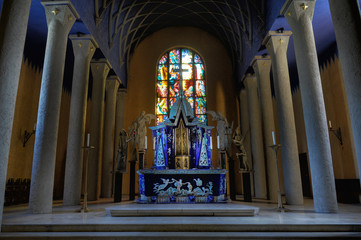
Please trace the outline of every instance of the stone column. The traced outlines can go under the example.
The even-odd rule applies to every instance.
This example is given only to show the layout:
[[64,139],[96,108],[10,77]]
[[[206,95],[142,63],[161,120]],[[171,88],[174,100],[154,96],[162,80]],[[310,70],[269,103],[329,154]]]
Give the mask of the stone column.
[[289,39],[291,33],[289,30],[282,33],[278,33],[274,31],[270,31],[263,42],[263,43],[267,48],[272,60],[272,65],[275,93],[277,106],[281,144],[282,160],[284,176],[284,183],[286,198],[288,204],[303,204],[302,184],[301,181],[297,142],[296,129],[295,125],[293,105],[291,92],[287,58],[287,50]]
[[0,129],[0,195],[0,233],[1,229],[2,215],[4,203],[4,199],[8,161],[13,123],[16,99],[23,56],[24,47],[31,2],[28,0],[5,0],[2,4],[2,10],[0,16],[0,99],[0,118],[1,122]]
[[287,0],[281,11],[285,16],[293,31],[294,45],[298,70],[300,90],[302,99],[307,140],[312,180],[313,191],[314,207],[316,212],[337,212],[337,204],[331,152],[324,100],[316,48],[313,31],[312,23],[315,1],[295,0]]
[[85,127],[86,119],[87,100],[88,90],[88,85],[90,66],[90,62],[95,51],[98,46],[92,36],[88,35],[79,36],[77,35],[71,35],[70,38],[72,42],[74,54],[74,66],[72,88],[70,109],[69,124],[67,148],[64,188],[63,205],[76,205],[80,203],[82,180],[83,152],[82,146],[84,146]]
[[56,154],[60,110],[62,87],[68,34],[78,15],[70,1],[43,1],[42,3],[45,9],[48,28],[48,32],[44,63],[41,86],[37,122],[34,150],[33,163],[31,182],[29,205],[30,212],[35,213],[51,213],[52,207],[53,190]]
[[115,126],[116,104],[116,97],[120,83],[121,83],[119,77],[115,76],[110,76],[106,82],[106,105],[105,109],[104,132],[104,138],[102,168],[101,194],[101,196],[105,198],[109,198],[112,196],[113,190],[112,184],[113,176],[114,149]]
[[124,128],[124,106],[125,98],[127,91],[125,88],[119,88],[117,93],[116,106],[116,115],[115,126],[115,130],[114,143],[115,141],[114,148],[114,159],[116,159],[118,150],[119,148],[119,138],[121,130]]
[[361,20],[358,0],[347,0],[345,1],[329,0],[330,9],[338,47],[339,54],[345,86],[350,114],[357,160],[360,179],[361,179],[361,103],[361,73],[360,69],[361,63]]
[[100,194],[98,190],[100,181],[98,177],[99,177],[100,170],[103,145],[103,126],[104,104],[105,90],[106,78],[111,67],[110,63],[105,59],[91,61],[91,69],[93,78],[92,95],[91,119],[90,122],[90,145],[95,147],[94,150],[89,152],[88,173],[88,200],[97,200]]
[[[251,147],[250,127],[249,120],[248,107],[247,92],[244,88],[242,88],[239,95],[240,101],[240,113],[241,131],[242,135],[244,138],[244,145],[247,157],[247,161],[250,169],[253,169],[253,161]],[[254,196],[254,192],[253,175],[251,175],[251,186],[252,196]]]
[[276,159],[274,151],[269,146],[273,145],[273,141],[272,134],[275,130],[274,116],[273,111],[272,96],[271,91],[270,76],[271,60],[269,56],[265,57],[260,56],[256,56],[253,60],[251,64],[255,71],[258,83],[259,88],[259,92],[261,103],[262,120],[264,139],[265,148],[267,163],[267,175],[268,183],[269,199],[273,202],[277,202],[278,196],[278,184],[276,163],[277,159]]
[[254,76],[246,76],[244,79],[244,83],[246,87],[248,100],[248,106],[250,127],[251,139],[251,144],[253,160],[254,179],[255,191],[255,197],[260,198],[267,199],[267,192],[265,172],[265,164],[264,151],[262,130],[262,126],[260,108],[258,96],[257,81]]

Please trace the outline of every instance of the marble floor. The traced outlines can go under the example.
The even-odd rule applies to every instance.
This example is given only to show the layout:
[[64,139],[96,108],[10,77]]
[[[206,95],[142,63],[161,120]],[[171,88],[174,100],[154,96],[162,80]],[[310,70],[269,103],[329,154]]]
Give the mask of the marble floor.
[[[270,237],[264,239],[293,239],[297,235],[309,239],[308,235],[319,238],[330,237],[334,239],[349,238],[356,238],[361,239],[361,204],[339,204],[339,212],[334,214],[314,213],[313,208],[313,203],[311,199],[305,199],[304,206],[284,206],[290,211],[286,212],[278,212],[275,205],[257,199],[251,203],[236,201],[224,204],[218,204],[223,208],[259,208],[256,216],[196,216],[139,216],[113,217],[105,209],[116,207],[129,208],[149,208],[155,211],[160,208],[165,208],[164,204],[151,204],[147,205],[126,201],[119,203],[111,203],[109,198],[101,201],[88,203],[89,213],[79,212],[80,206],[65,207],[59,202],[54,203],[53,214],[28,214],[26,205],[5,207],[3,217],[2,233],[0,233],[0,239],[31,239],[13,237],[29,234],[38,240],[42,236],[50,237],[57,233],[65,238],[69,235],[74,237],[79,233],[82,237],[76,239],[91,239],[83,236],[89,234],[95,239],[105,239],[105,237],[95,238],[102,233],[109,237],[119,232],[118,236],[123,236],[127,232],[127,237],[113,239],[137,239],[137,237],[150,238],[162,235],[164,239],[174,239],[174,236],[182,236],[183,240],[190,234],[189,239],[213,238],[217,239],[230,238],[239,239],[258,238],[266,235]],[[184,204],[167,204],[166,208],[171,209],[184,208]],[[196,212],[199,207],[203,212],[207,204],[192,204],[192,208]],[[216,238],[220,234],[220,238]]]

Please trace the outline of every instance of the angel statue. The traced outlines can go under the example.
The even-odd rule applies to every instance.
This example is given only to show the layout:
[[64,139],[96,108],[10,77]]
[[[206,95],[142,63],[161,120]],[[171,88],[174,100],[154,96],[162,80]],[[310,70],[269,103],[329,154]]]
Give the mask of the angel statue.
[[119,139],[120,138],[118,149],[117,157],[116,162],[116,171],[118,171],[124,173],[126,172],[127,159],[128,145],[129,140],[130,142],[129,136],[125,130],[123,129],[120,133]]
[[233,142],[235,146],[236,146],[238,151],[236,154],[238,159],[239,159],[240,167],[241,170],[249,171],[250,170],[247,158],[246,149],[245,151],[244,143],[245,135],[246,137],[248,130],[243,137],[241,134],[240,127],[241,126],[238,126],[235,131],[233,135]]
[[138,147],[139,150],[144,150],[145,148],[145,138],[147,130],[146,128],[146,124],[150,124],[151,120],[156,120],[156,117],[152,114],[145,114],[145,111],[142,111],[139,117],[133,122],[132,126],[135,132],[135,143]]
[[232,126],[229,126],[229,124],[227,120],[224,116],[222,116],[220,112],[217,113],[213,111],[207,111],[207,113],[211,115],[213,117],[212,119],[213,121],[217,121],[217,136],[219,136],[219,149],[224,151],[225,150],[227,149],[231,142],[228,142],[227,135],[230,134],[232,135]]

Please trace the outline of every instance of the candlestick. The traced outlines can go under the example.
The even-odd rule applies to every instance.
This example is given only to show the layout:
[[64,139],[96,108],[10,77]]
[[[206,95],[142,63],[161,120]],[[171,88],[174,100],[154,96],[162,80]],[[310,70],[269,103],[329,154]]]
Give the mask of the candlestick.
[[219,136],[217,136],[217,149],[220,149],[220,143]]
[[87,147],[91,146],[90,145],[90,133],[88,133],[87,136]]
[[210,148],[212,151],[212,137],[210,135]]
[[276,144],[275,135],[274,131],[272,131],[273,145],[275,145]]
[[155,148],[156,142],[155,144],[156,139],[157,138],[153,137],[153,150],[155,150]]
[[143,149],[147,149],[147,136],[145,136],[145,148]]
[[330,119],[329,122],[329,128],[332,128],[332,125]]

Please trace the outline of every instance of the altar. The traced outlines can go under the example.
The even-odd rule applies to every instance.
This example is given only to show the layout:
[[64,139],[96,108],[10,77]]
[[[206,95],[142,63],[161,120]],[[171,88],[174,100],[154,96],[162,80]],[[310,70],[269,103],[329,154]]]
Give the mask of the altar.
[[153,136],[154,164],[152,169],[142,169],[138,170],[139,180],[139,193],[140,197],[137,202],[146,203],[199,203],[222,202],[226,201],[226,192],[227,186],[226,169],[214,169],[211,163],[212,142],[211,131],[214,127],[206,125],[194,117],[194,112],[186,98],[182,93],[177,98],[170,111],[169,117],[158,125],[153,127],[148,127],[152,130]]

